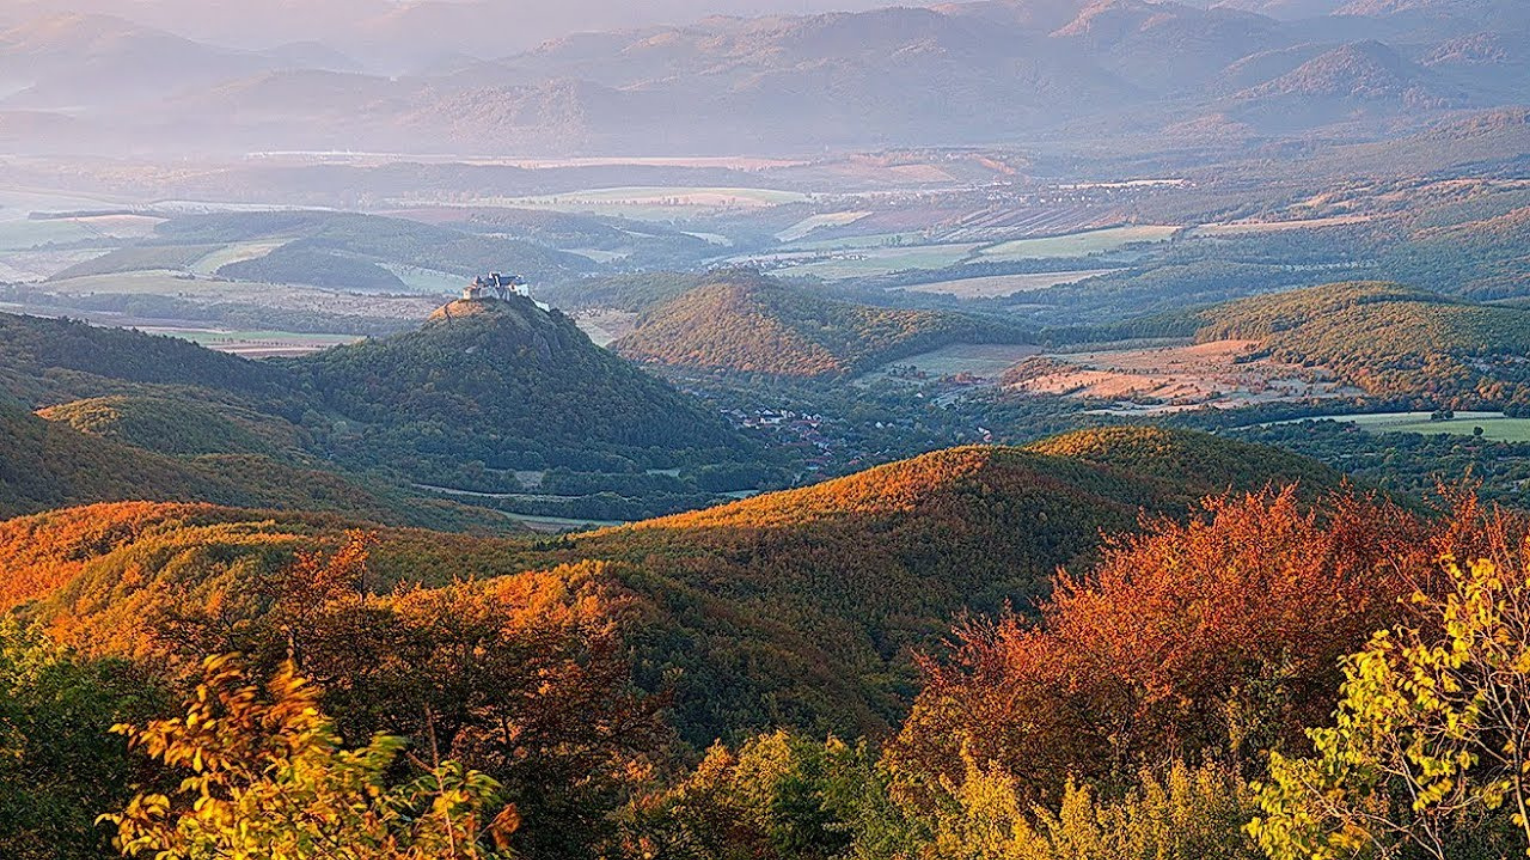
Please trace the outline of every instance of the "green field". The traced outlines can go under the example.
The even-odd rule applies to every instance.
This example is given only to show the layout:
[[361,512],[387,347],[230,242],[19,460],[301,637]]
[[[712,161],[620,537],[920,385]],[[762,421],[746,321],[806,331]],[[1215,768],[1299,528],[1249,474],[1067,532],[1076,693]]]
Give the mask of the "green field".
[[1356,424],[1369,432],[1377,433],[1392,432],[1428,434],[1475,435],[1475,428],[1481,428],[1485,439],[1508,442],[1530,442],[1530,418],[1511,418],[1497,412],[1458,412],[1450,421],[1431,421],[1429,412],[1403,412],[1360,415],[1332,415],[1300,420],[1328,420]]
[[1043,352],[1039,346],[1022,344],[956,344],[907,358],[901,358],[860,377],[859,382],[869,382],[886,377],[890,366],[911,367],[935,377],[966,373],[989,379],[996,378],[1020,361]]
[[1047,258],[1080,257],[1119,250],[1132,243],[1165,241],[1181,228],[1171,226],[1155,225],[1139,225],[1086,231],[1067,235],[1009,241],[985,249],[980,253],[984,260],[1014,260]]
[[960,263],[970,257],[980,244],[955,244],[864,248],[840,257],[794,265],[776,271],[775,274],[788,277],[809,276],[830,280],[887,274],[910,269],[940,269]]
[[1059,285],[1075,283],[1086,279],[1116,272],[1121,269],[1098,269],[1050,273],[1007,275],[971,278],[912,285],[900,288],[907,291],[949,295],[961,298],[981,298],[1004,297]]
[[215,245],[177,245],[167,246],[152,245],[124,247],[61,271],[53,277],[62,280],[92,276],[142,272],[166,272],[181,271],[219,248]]
[[224,247],[212,249],[197,259],[187,264],[191,272],[203,276],[212,276],[220,269],[225,266],[262,257],[287,244],[290,240],[280,239],[278,240],[264,240],[232,244]]
[[873,214],[868,211],[851,211],[849,212],[827,213],[810,216],[783,231],[776,234],[776,238],[784,243],[800,240],[821,227],[845,226]]
[[639,219],[666,220],[690,212],[731,209],[753,209],[808,201],[810,196],[796,192],[756,188],[636,186],[585,190],[544,196],[512,198],[493,198],[474,202],[479,205],[618,215]]

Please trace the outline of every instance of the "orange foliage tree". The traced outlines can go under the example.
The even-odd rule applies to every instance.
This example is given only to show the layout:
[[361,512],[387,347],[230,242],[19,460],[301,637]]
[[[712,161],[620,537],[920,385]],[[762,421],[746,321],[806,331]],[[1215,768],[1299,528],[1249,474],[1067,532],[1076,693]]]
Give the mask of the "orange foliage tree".
[[955,659],[948,665],[926,662],[930,679],[888,757],[915,797],[960,781],[967,761],[994,762],[1015,776],[1020,790],[1032,800],[1055,800],[1068,778],[1127,778],[1140,765],[1212,750],[1233,756],[1302,742],[1301,727],[1328,714],[1338,679],[1338,660],[1398,613],[1398,599],[1431,560],[1429,533],[1419,519],[1393,505],[1348,495],[1334,497],[1319,511],[1303,512],[1293,489],[1207,501],[1205,515],[1186,524],[1163,520],[1145,523],[1144,534],[1110,541],[1097,568],[1087,576],[1060,574],[1056,590],[1035,622],[1011,613],[995,623],[969,622],[957,630]]

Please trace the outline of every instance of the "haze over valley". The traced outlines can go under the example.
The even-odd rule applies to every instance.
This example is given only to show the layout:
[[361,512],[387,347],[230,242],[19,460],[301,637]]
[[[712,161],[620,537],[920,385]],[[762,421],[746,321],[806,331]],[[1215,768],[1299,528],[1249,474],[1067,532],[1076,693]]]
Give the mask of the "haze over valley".
[[1497,860],[1525,853],[1530,647],[1530,5],[1520,0],[982,0],[888,6],[876,0],[313,0],[15,0],[0,5],[0,859],[253,857],[310,860]]

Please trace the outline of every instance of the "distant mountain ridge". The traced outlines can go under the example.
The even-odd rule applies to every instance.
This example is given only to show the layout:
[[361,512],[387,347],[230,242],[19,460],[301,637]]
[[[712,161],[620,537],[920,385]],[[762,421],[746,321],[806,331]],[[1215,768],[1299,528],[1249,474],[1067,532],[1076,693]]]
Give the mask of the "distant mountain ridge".
[[[1458,108],[1497,108],[1521,103],[1518,91],[1494,79],[1499,56],[1487,48],[1474,63],[1454,63],[1448,82],[1415,63],[1471,36],[1513,44],[1530,33],[1530,12],[1515,0],[1357,0],[1341,7],[1316,0],[1243,0],[1189,4],[1140,0],[989,2],[752,19],[713,17],[685,24],[572,35],[488,59],[461,56],[403,76],[364,75],[332,44],[245,52],[214,48],[148,28],[127,28],[110,49],[83,64],[72,62],[69,49],[112,20],[75,17],[54,41],[43,37],[59,24],[22,24],[12,31],[12,66],[0,59],[0,76],[24,83],[0,108],[60,114],[83,98],[99,106],[70,118],[139,146],[181,142],[211,149],[350,149],[477,153],[733,153],[742,139],[756,152],[793,152],[828,147],[979,143],[1042,135],[1086,122],[1099,133],[1194,128],[1190,120],[1225,112],[1228,81],[1236,78],[1248,101],[1294,94],[1366,106],[1359,113],[1329,105],[1268,105],[1250,134],[1294,134],[1339,123],[1420,122]],[[449,10],[417,3],[396,9],[391,22],[446,14],[462,23],[490,13],[473,3]],[[1295,66],[1249,60],[1301,50],[1319,40],[1333,40],[1334,57],[1301,56]],[[33,122],[36,146],[63,146],[67,129]],[[152,79],[153,95],[122,89],[134,78]],[[1403,93],[1395,104],[1375,93]]]

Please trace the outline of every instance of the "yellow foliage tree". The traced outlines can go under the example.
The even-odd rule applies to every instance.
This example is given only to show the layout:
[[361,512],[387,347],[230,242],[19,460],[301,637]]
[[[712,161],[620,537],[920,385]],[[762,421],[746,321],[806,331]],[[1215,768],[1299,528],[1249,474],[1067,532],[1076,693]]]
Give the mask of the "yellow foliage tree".
[[1348,658],[1335,726],[1308,731],[1316,752],[1311,758],[1271,757],[1269,782],[1260,787],[1258,800],[1264,814],[1248,826],[1266,852],[1277,860],[1336,860],[1353,857],[1502,857],[1512,844],[1523,855],[1530,844],[1530,585],[1524,563],[1476,561],[1463,568],[1447,557],[1448,584],[1439,598],[1417,593],[1412,600],[1425,610],[1423,629],[1404,627],[1376,634],[1363,651]]
[[[500,786],[487,776],[450,761],[428,764],[406,753],[404,739],[380,734],[360,749],[345,750],[331,720],[319,709],[320,690],[299,675],[290,660],[264,687],[253,682],[235,655],[222,655],[205,660],[204,677],[182,716],[136,726],[120,725],[114,730],[169,767],[189,771],[173,794],[145,793],[134,797],[122,812],[101,817],[117,825],[118,845],[125,855],[163,860],[200,860],[211,857],[274,860],[488,860],[501,856],[486,841],[501,845],[520,822],[512,805],[489,817]],[[403,755],[423,774],[397,785],[386,777]]]

